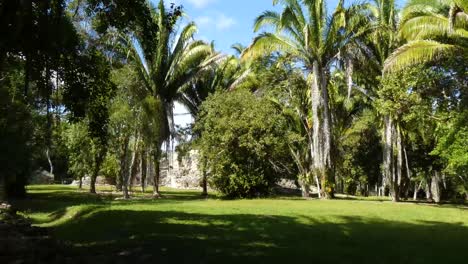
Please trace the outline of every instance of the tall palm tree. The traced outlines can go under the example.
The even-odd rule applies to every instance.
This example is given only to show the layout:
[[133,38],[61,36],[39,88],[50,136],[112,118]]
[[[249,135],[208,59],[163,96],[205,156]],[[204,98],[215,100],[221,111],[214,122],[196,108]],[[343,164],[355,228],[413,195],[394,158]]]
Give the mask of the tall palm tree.
[[407,43],[396,50],[387,60],[385,64],[385,70],[390,71],[399,70],[412,65],[436,60],[443,57],[451,57],[455,55],[468,56],[468,2],[464,0],[410,0],[402,11],[402,15],[401,24],[399,30],[400,37],[407,42]]
[[[368,92],[375,94],[380,84],[380,78],[383,74],[386,61],[397,48],[400,44],[400,40],[398,36],[398,12],[395,5],[395,0],[374,0],[369,3],[367,7],[369,11],[369,26],[370,30],[366,34],[365,43],[369,50],[369,55],[366,59],[367,76],[372,76],[371,81],[374,89]],[[380,189],[382,194],[387,187],[390,187],[390,192],[394,200],[398,200],[398,180],[395,174],[402,175],[396,172],[398,168],[396,160],[400,160],[393,155],[397,152],[397,157],[401,156],[400,148],[396,147],[395,139],[400,138],[393,135],[396,131],[395,126],[394,117],[387,113],[381,113],[384,126],[382,136],[383,162],[383,170]]]
[[171,136],[175,134],[173,112],[174,102],[181,98],[182,89],[191,83],[211,62],[212,48],[202,41],[192,40],[197,29],[195,23],[190,23],[183,27],[179,34],[174,30],[178,17],[166,11],[163,0],[160,0],[157,8],[151,7],[153,27],[157,28],[155,36],[151,39],[146,38],[143,34],[137,34],[125,37],[125,41],[131,62],[137,71],[148,97],[144,107],[151,136],[155,173],[154,182],[154,196],[160,196],[159,189],[160,163],[162,144],[170,142]]
[[[458,53],[467,55],[468,17],[466,13],[466,4],[456,0],[410,0],[401,13],[400,21],[397,20],[397,14],[394,0],[373,0],[374,4],[369,6],[372,15],[371,24],[375,27],[368,36],[368,45],[372,49],[377,67],[377,72],[384,78],[389,72],[400,70],[409,66],[426,62],[445,56],[451,56]],[[399,201],[401,177],[403,176],[402,169],[403,156],[406,151],[403,144],[402,127],[396,114],[385,112],[383,116],[384,126],[382,138],[383,148],[383,169],[382,190],[388,186],[393,200]]]
[[313,159],[313,171],[321,179],[323,194],[325,198],[332,198],[334,194],[334,170],[333,159],[331,155],[332,143],[332,117],[329,105],[328,82],[332,68],[340,66],[345,54],[350,55],[348,47],[359,46],[357,39],[361,33],[359,29],[366,21],[360,14],[365,5],[354,5],[345,9],[344,1],[340,1],[331,16],[328,16],[325,0],[273,0],[274,5],[281,3],[284,7],[283,12],[266,11],[256,19],[254,27],[255,32],[268,25],[276,30],[272,32],[261,33],[243,53],[244,58],[260,56],[266,53],[277,51],[287,54],[305,68],[311,84],[312,134],[311,150]]

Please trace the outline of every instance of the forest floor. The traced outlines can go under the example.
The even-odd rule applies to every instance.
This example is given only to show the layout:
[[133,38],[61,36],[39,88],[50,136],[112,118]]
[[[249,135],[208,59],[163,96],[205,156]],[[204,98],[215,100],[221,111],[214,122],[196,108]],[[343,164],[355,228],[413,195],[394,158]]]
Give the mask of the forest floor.
[[111,193],[109,187],[100,187],[100,195],[93,195],[78,191],[76,187],[56,185],[52,186],[28,186],[29,199],[14,202],[14,206],[36,226],[47,228],[50,233],[70,248],[70,253],[78,263],[170,263],[312,263],[464,263],[468,258],[468,209],[462,206],[450,205],[434,205],[411,203],[392,203],[388,201],[376,199],[303,200],[298,197],[280,197],[268,199],[238,200],[224,200],[214,196],[203,199],[198,191],[183,191],[162,189],[163,198],[154,200],[148,198],[152,194],[135,194],[136,198],[128,201],[118,200],[115,193]]

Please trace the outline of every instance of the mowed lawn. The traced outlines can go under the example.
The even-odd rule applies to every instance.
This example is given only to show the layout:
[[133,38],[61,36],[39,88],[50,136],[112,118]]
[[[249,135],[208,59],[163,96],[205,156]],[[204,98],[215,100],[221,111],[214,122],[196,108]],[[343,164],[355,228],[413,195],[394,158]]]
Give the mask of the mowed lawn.
[[93,259],[98,263],[244,263],[413,263],[467,263],[468,257],[468,209],[462,206],[446,205],[441,206],[409,203],[394,204],[387,201],[371,200],[303,200],[297,197],[247,200],[223,200],[216,197],[202,199],[197,191],[182,191],[163,189],[164,198],[156,200],[148,199],[150,194],[138,194],[138,199],[127,201],[114,200],[119,196],[107,194],[97,196],[77,191],[76,187],[55,185],[51,186],[29,186],[29,199],[16,202],[16,206],[37,225],[50,228],[56,237],[70,244],[78,258]]

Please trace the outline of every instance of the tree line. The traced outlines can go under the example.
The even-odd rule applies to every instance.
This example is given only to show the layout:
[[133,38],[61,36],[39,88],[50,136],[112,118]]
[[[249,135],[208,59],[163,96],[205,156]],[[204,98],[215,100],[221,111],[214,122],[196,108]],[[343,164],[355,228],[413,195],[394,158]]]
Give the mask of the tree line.
[[[198,150],[203,194],[207,195],[208,185],[229,197],[252,197],[271,194],[280,179],[294,180],[306,198],[314,188],[320,198],[332,199],[336,193],[391,196],[393,201],[423,198],[435,201],[465,199],[468,195],[468,115],[467,107],[468,7],[463,0],[409,0],[400,11],[392,0],[340,3],[329,11],[324,0],[274,0],[272,5],[281,5],[281,11],[265,11],[256,18],[252,29],[258,34],[249,45],[233,44],[233,55],[221,54],[214,45],[195,39],[196,24],[183,21],[183,7],[161,1],[155,3],[143,0],[122,1],[94,0],[54,1],[0,1],[2,39],[0,47],[1,136],[2,164],[0,183],[2,197],[22,196],[32,171],[40,167],[45,168],[59,181],[70,177],[81,179],[90,174],[90,192],[96,193],[96,176],[103,175],[129,198],[133,180],[140,173],[143,192],[147,182],[152,182],[154,198],[161,196],[159,189],[161,162],[179,140],[177,151],[182,156],[192,149]],[[184,130],[176,126],[173,112],[175,102],[184,105],[195,119],[194,125]]]

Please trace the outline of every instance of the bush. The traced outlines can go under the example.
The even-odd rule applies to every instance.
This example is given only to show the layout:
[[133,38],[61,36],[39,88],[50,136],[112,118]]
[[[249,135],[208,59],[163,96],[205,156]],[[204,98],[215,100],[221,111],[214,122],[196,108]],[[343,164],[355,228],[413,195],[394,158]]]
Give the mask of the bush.
[[207,160],[207,169],[211,186],[215,188],[225,195],[231,197],[251,197],[268,194],[279,177],[287,173],[292,164],[285,139],[287,132],[284,119],[276,110],[272,103],[264,98],[258,98],[248,91],[241,90],[227,93],[217,93],[209,97],[202,107],[199,118],[195,126],[195,131],[201,135],[198,144],[202,157]]

